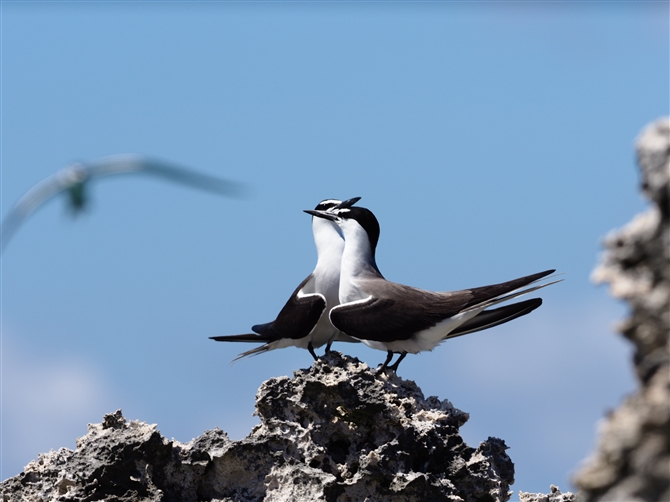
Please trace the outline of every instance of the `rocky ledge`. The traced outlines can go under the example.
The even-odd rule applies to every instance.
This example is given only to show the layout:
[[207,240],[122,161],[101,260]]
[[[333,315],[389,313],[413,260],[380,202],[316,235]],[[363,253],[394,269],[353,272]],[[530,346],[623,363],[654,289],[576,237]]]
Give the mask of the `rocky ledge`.
[[379,373],[356,359],[332,352],[308,369],[295,372],[294,377],[273,378],[263,383],[257,394],[256,411],[262,422],[244,440],[232,441],[219,429],[211,430],[186,444],[164,438],[154,425],[124,419],[120,410],[105,416],[102,424],[89,425],[88,433],[77,441],[77,450],[62,449],[43,454],[25,468],[23,473],[2,483],[3,501],[65,501],[69,500],[142,501],[289,501],[305,500],[350,501],[507,501],[511,494],[509,487],[514,481],[514,467],[503,440],[490,438],[474,449],[464,443],[458,432],[469,416],[436,396],[425,398],[414,382],[401,379],[393,374]]
[[[21,474],[0,484],[3,501],[125,501],[370,501],[507,501],[515,472],[503,441],[492,437],[475,448],[465,445],[458,431],[469,415],[434,397],[425,398],[417,385],[391,374],[378,373],[357,360],[333,352],[308,369],[296,372],[293,377],[272,378],[262,385],[257,395],[257,412],[262,422],[243,440],[232,442],[222,430],[212,430],[186,444],[164,439],[153,425],[127,420],[118,412],[105,416],[103,423],[89,426],[88,434],[78,440],[76,451],[63,449],[38,456]],[[593,275],[597,282],[609,282],[613,296],[629,302],[631,313],[618,330],[635,345],[634,363],[640,387],[603,421],[600,442],[595,452],[576,477],[580,501],[670,501],[670,120],[663,118],[645,130],[638,141],[637,150],[643,192],[651,202],[650,209],[607,238],[603,260]],[[571,502],[577,498],[552,486],[550,494],[519,493],[520,502]]]

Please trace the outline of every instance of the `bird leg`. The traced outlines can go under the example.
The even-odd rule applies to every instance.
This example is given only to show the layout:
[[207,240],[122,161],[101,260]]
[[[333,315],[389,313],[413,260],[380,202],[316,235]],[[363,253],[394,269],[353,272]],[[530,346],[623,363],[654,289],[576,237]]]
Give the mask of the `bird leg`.
[[307,348],[310,353],[316,362],[318,359],[318,358],[315,352],[312,344],[311,341],[308,344]]
[[400,355],[399,357],[393,365],[389,366],[389,369],[396,373],[399,363],[406,357],[407,353],[408,352],[403,351]]
[[325,354],[327,354],[331,351],[331,347],[333,343],[333,340],[331,340],[326,344]]
[[381,371],[385,370],[388,366],[393,357],[393,352],[389,350],[388,352],[387,350],[387,357],[380,369]]

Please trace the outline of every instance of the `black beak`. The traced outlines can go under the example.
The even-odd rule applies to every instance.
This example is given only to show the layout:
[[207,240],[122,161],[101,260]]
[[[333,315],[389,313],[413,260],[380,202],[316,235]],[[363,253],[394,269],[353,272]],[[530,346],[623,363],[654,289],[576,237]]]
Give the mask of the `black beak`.
[[334,209],[338,209],[349,208],[351,207],[362,198],[360,197],[355,197],[350,199],[349,199],[342,202],[333,208]]
[[336,221],[340,219],[337,215],[323,211],[311,210],[304,210],[304,212],[314,216],[322,218],[333,221]]

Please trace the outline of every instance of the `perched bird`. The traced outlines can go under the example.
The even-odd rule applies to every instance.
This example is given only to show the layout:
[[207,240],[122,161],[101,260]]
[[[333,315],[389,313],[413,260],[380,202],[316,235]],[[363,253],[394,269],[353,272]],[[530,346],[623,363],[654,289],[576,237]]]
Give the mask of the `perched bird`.
[[[317,253],[317,263],[313,272],[300,283],[274,321],[264,324],[255,325],[251,329],[256,333],[209,337],[215,341],[236,342],[260,342],[264,345],[240,354],[235,360],[248,356],[267,352],[274,349],[294,346],[307,349],[316,361],[315,349],[327,343],[326,353],[334,340],[357,342],[338,331],[330,322],[328,314],[338,303],[341,258],[345,245],[338,224],[320,217],[312,218],[312,227]],[[317,212],[326,214],[330,211],[349,208],[361,198],[357,197],[344,201],[329,199],[320,202],[316,207]]]
[[89,163],[76,163],[68,166],[38,183],[19,199],[5,218],[1,228],[3,249],[21,224],[37,209],[55,195],[64,192],[67,196],[70,209],[75,215],[85,209],[88,202],[88,186],[93,179],[111,175],[141,173],[155,176],[203,190],[225,195],[236,196],[242,193],[242,186],[238,183],[207,175],[188,169],[137,155],[118,155],[99,159]]
[[[431,350],[446,339],[478,331],[507,322],[530,312],[541,305],[542,300],[537,298],[490,310],[486,309],[500,303],[560,281],[526,287],[555,272],[550,270],[498,284],[452,292],[432,292],[387,281],[376,266],[375,254],[380,232],[379,223],[372,212],[361,206],[330,211],[306,210],[309,214],[337,223],[342,230],[345,242],[340,274],[339,304],[330,311],[330,322],[342,332],[361,341],[372,348],[387,351],[387,357],[381,368],[396,371],[405,354]],[[400,354],[395,363],[389,366],[395,352]]]

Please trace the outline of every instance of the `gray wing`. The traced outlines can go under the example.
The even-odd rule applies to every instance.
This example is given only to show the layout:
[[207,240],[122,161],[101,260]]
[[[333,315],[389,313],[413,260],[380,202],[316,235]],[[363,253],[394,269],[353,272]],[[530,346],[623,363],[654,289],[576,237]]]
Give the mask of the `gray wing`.
[[[331,310],[330,317],[332,324],[341,331],[356,338],[381,342],[408,339],[414,334],[434,326],[438,323],[459,313],[473,309],[486,308],[547,286],[555,282],[521,289],[553,273],[553,269],[502,283],[459,291],[444,293],[435,293],[377,279],[373,281],[377,297],[372,297],[368,300],[339,305]],[[365,292],[365,283],[361,283],[362,288]]]
[[283,339],[300,339],[308,336],[317,323],[326,308],[326,303],[322,295],[311,295],[299,297],[298,292],[305,286],[312,276],[310,275],[302,281],[295,290],[274,321],[267,323],[254,325],[252,329],[255,333],[209,337],[215,341],[238,342],[271,342]]
[[112,156],[101,159],[88,164],[90,177],[99,177],[122,174],[143,173],[159,177],[195,188],[229,196],[240,196],[244,194],[244,186],[237,182],[209,175],[187,168],[163,161],[149,158],[138,155],[129,154]]
[[[408,287],[406,293],[378,298],[371,298],[366,302],[354,302],[347,304],[342,304],[333,308],[330,313],[331,323],[338,329],[348,335],[360,339],[378,341],[389,341],[409,339],[413,334],[429,328],[443,320],[457,314],[466,306],[471,298],[470,292],[453,293],[450,298],[445,298],[436,293],[426,292],[422,295],[414,294],[418,291]],[[401,285],[390,283],[389,286],[400,289]]]
[[308,283],[312,276],[310,275],[301,282],[279,313],[276,319],[272,322],[253,326],[252,330],[260,335],[271,336],[276,340],[285,338],[290,339],[300,339],[308,336],[317,323],[326,308],[326,302],[322,295],[315,294],[301,297],[298,296],[298,292]]
[[449,333],[446,338],[452,338],[491,328],[508,322],[518,318],[531,312],[540,306],[543,303],[541,297],[519,302],[494,309],[485,310],[473,318],[467,321]]
[[167,180],[223,195],[234,196],[240,196],[244,194],[244,186],[240,183],[208,175],[189,169],[162,161],[151,159],[139,155],[127,154],[107,157],[85,164],[74,164],[62,169],[53,175],[38,183],[20,198],[3,221],[1,229],[2,239],[0,250],[4,248],[21,224],[37,209],[51,198],[59,193],[72,187],[78,183],[86,183],[89,179],[118,174],[145,173],[161,177]]
[[86,176],[86,172],[83,166],[68,166],[67,167],[41,181],[35,185],[17,201],[3,221],[1,230],[2,236],[1,250],[5,247],[20,225],[36,210],[54,196],[75,184],[84,180]]

